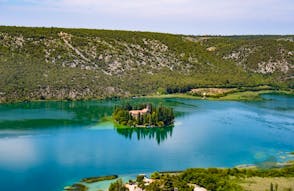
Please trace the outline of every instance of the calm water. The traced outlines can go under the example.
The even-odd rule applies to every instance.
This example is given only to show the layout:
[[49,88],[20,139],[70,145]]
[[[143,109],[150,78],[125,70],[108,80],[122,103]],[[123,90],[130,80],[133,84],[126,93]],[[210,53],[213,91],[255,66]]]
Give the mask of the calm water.
[[147,102],[162,103],[175,108],[176,116],[175,127],[166,129],[115,129],[111,123],[102,121],[103,117],[111,114],[113,106],[120,102],[116,101],[53,102],[43,102],[0,105],[0,190],[7,191],[21,190],[36,191],[58,191],[67,185],[77,181],[84,177],[113,174],[127,174],[146,173],[154,171],[179,170],[191,167],[231,167],[241,164],[261,164],[265,161],[285,161],[290,157],[287,152],[294,151],[294,97],[271,95],[264,95],[267,101],[255,102],[212,101],[179,99],[135,99],[134,102]]

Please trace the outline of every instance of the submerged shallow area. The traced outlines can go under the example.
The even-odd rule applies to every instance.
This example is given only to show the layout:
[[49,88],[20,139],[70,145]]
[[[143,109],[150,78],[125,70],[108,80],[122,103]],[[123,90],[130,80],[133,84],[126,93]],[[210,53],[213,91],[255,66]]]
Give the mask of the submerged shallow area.
[[37,102],[0,105],[0,190],[29,190],[56,191],[85,177],[119,174],[120,175],[146,173],[158,171],[180,170],[191,167],[231,167],[242,164],[253,164],[262,165],[266,162],[281,162],[291,159],[289,152],[294,151],[294,97],[270,94],[262,96],[267,100],[254,102],[220,101],[195,100],[178,98],[152,99],[131,99],[130,102],[150,102],[156,104],[161,103],[174,109],[176,115],[174,127],[154,129],[116,129],[112,123],[102,120],[111,114],[114,106],[128,100],[106,101],[51,102]]

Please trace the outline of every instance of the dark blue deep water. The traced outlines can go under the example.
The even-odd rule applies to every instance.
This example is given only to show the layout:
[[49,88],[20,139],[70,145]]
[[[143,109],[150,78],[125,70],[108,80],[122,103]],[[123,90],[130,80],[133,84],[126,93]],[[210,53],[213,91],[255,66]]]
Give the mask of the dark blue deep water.
[[115,129],[112,123],[101,120],[106,116],[111,115],[114,105],[120,101],[91,101],[69,102],[37,102],[0,105],[0,191],[16,191],[20,190],[37,191],[55,191],[62,190],[64,186],[71,184],[84,177],[114,174],[125,174],[146,173],[155,171],[179,170],[191,167],[231,167],[242,164],[254,164],[261,165],[265,162],[283,162],[292,157],[288,153],[294,150],[294,97],[268,94],[263,96],[267,101],[253,102],[215,101],[180,99],[133,99],[132,102],[145,102],[162,103],[167,106],[173,107],[176,112],[175,126],[167,129]]

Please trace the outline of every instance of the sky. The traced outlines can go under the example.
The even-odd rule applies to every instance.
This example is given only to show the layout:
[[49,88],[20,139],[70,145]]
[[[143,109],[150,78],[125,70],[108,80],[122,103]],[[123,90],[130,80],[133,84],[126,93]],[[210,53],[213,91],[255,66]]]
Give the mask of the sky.
[[233,35],[256,34],[294,34],[294,0],[0,0],[0,25],[54,27],[83,28],[147,31],[171,33],[201,35]]

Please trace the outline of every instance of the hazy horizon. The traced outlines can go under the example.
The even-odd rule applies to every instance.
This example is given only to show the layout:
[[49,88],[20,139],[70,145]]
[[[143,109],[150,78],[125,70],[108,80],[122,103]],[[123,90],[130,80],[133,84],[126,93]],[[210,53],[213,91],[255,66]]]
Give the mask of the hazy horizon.
[[156,33],[171,34],[178,35],[197,36],[224,36],[222,37],[231,36],[292,36],[294,35],[294,31],[291,35],[290,33],[288,34],[257,34],[259,33],[253,34],[254,33],[250,34],[198,34],[178,33],[168,32],[144,30],[140,30],[122,29],[118,29],[104,28],[100,28],[82,27],[72,27],[54,26],[38,26],[20,25],[0,25],[0,26],[7,27],[16,27],[35,28],[61,28],[68,29],[80,29],[99,30],[103,30],[116,31],[120,31],[139,32],[147,32]]

